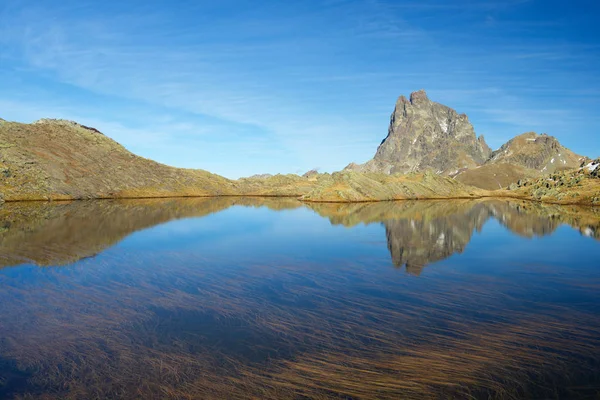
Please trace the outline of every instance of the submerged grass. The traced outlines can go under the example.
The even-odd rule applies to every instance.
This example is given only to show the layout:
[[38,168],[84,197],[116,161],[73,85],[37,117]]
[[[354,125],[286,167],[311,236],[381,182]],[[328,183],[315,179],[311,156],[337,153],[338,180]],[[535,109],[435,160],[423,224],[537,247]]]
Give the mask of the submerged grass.
[[[225,272],[200,258],[174,254],[169,257],[186,276],[165,290],[164,283],[170,279],[170,270],[147,264],[150,257],[136,263],[132,260],[111,261],[112,281],[104,281],[102,270],[82,272],[87,285],[69,276],[55,277],[61,282],[40,290],[3,281],[0,351],[3,357],[14,362],[18,371],[30,375],[26,387],[14,387],[12,393],[17,398],[184,398],[488,398],[492,399],[592,397],[598,394],[600,343],[600,323],[594,311],[529,301],[524,294],[522,305],[509,311],[502,306],[505,298],[526,289],[502,280],[469,279],[457,282],[450,288],[432,279],[424,292],[411,287],[412,279],[375,282],[376,275],[358,265],[324,269],[319,265],[252,266]],[[286,289],[271,298],[260,294],[269,287],[283,281]],[[351,291],[343,291],[346,284],[360,275],[365,279]],[[595,288],[575,287],[593,297]],[[136,276],[135,283],[124,284],[128,276]]]
[[[0,394],[19,399],[170,398],[174,399],[223,398],[250,399],[399,399],[479,398],[486,399],[555,398],[596,398],[600,393],[600,321],[598,311],[600,276],[574,264],[571,274],[588,272],[584,279],[549,267],[508,265],[503,275],[453,273],[451,269],[415,278],[390,268],[387,260],[362,259],[334,262],[307,262],[274,255],[260,264],[242,248],[222,256],[191,250],[180,252],[148,248],[145,252],[112,251],[61,269],[16,268],[4,270],[0,277]],[[548,232],[548,227],[540,222],[521,224],[528,209],[496,202],[491,210],[510,216],[500,221],[518,232]],[[428,226],[439,220],[454,228],[458,224],[444,222],[466,206],[462,203],[450,211],[438,201],[419,211]],[[178,208],[175,217],[210,213],[222,206],[185,202],[190,208]],[[131,231],[147,225],[148,220],[164,221],[171,215],[140,210],[142,224],[130,222]],[[392,212],[380,204],[376,208],[360,207],[369,222]],[[542,295],[557,282],[562,292],[572,294],[577,303]],[[397,217],[414,216],[413,203],[404,203]],[[594,218],[573,217],[573,225],[593,223]],[[339,223],[355,224],[355,218],[346,219],[335,210]],[[296,203],[285,204],[271,208],[294,208]],[[324,208],[315,208],[320,214],[332,214]],[[259,205],[249,200],[233,204]],[[148,210],[157,210],[151,201]]]

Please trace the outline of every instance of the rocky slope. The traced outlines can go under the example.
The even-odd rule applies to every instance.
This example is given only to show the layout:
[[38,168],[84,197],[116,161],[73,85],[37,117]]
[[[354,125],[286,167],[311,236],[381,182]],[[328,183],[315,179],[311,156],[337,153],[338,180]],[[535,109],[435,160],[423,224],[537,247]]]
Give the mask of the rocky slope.
[[539,135],[534,132],[528,132],[511,139],[498,150],[493,152],[491,158],[485,164],[493,164],[506,163],[536,170],[542,173],[551,173],[558,171],[577,168],[586,158],[574,153],[560,144],[557,139],[546,134]]
[[0,122],[0,191],[6,200],[69,199],[115,197],[205,196],[234,193],[232,181],[206,171],[174,168],[135,155],[97,130],[71,121],[42,119],[32,124],[24,124],[4,121]]
[[559,171],[568,170],[577,168],[586,158],[574,153],[560,144],[556,138],[545,134],[539,135],[533,132],[528,132],[511,139],[499,149],[493,152],[489,160],[482,166],[467,170],[461,171],[456,175],[456,179],[466,184],[490,190],[506,187],[522,178],[534,178]]
[[465,114],[459,114],[450,107],[431,101],[423,90],[411,93],[409,100],[402,95],[398,100],[391,118],[387,136],[379,146],[373,159],[362,165],[350,164],[346,169],[363,172],[402,173],[431,169],[438,174],[450,175],[455,174],[461,169],[473,168],[484,163],[491,156],[491,151],[482,136],[476,137],[473,127]]
[[537,178],[521,179],[517,183],[511,184],[507,190],[495,192],[498,195],[525,198],[544,202],[562,204],[573,204],[600,205],[600,158],[592,161],[584,161],[579,169],[573,170],[560,171]]

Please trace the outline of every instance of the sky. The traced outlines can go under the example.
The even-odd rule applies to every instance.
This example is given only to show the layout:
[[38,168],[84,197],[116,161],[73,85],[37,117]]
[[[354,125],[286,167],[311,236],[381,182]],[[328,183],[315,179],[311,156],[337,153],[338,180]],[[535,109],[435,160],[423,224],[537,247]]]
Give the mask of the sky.
[[257,1],[235,0],[103,0],[0,0],[0,118],[28,123],[41,118],[65,118],[96,128],[137,154],[173,166],[205,169],[232,178],[262,173],[303,173],[314,168],[326,173],[341,169],[351,162],[366,162],[387,133],[390,115],[398,97],[424,88],[430,98],[468,115],[476,131],[495,150],[516,134],[531,131],[553,135],[575,152],[592,157],[600,156],[600,2],[593,0],[489,0],[349,0]]

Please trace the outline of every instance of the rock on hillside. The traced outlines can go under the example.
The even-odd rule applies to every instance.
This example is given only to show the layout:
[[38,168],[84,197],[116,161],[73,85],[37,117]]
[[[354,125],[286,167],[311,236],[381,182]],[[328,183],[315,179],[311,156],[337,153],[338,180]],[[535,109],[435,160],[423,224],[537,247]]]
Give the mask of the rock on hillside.
[[518,182],[509,186],[509,190],[505,192],[507,195],[529,198],[536,200],[550,203],[571,204],[600,205],[600,159],[583,163],[582,167],[575,170],[562,171],[558,171],[540,178],[532,178],[519,180]]
[[402,95],[398,100],[391,118],[387,136],[379,146],[373,159],[362,165],[350,164],[346,169],[364,172],[403,173],[430,169],[439,174],[451,175],[457,173],[459,169],[473,168],[484,163],[492,154],[482,135],[478,139],[466,114],[459,114],[453,109],[430,100],[424,90],[411,93],[409,100]]
[[202,170],[181,169],[168,166],[135,155],[97,130],[71,121],[43,119],[31,124],[0,122],[0,191],[6,200],[68,199],[118,197],[202,196],[232,193],[232,182],[227,179]]

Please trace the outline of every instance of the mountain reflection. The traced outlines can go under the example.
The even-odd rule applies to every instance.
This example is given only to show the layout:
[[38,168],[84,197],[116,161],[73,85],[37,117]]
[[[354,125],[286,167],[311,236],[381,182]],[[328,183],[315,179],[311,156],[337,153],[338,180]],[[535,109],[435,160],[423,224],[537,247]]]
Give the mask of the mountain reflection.
[[351,226],[361,223],[381,222],[385,227],[388,248],[394,265],[400,268],[404,267],[408,273],[419,275],[423,268],[428,264],[445,259],[456,253],[462,253],[470,241],[474,231],[479,231],[490,218],[494,218],[516,235],[527,237],[543,236],[553,233],[560,224],[567,224],[579,230],[584,235],[600,239],[600,209],[572,206],[547,205],[522,201],[491,199],[478,201],[467,200],[443,201],[419,201],[385,202],[366,204],[310,204],[311,208],[321,215],[330,219],[331,223]]
[[[9,203],[0,207],[0,267],[12,266],[27,263],[44,266],[69,264],[94,255],[119,242],[131,233],[173,220],[191,217],[201,217],[224,210],[235,205],[249,207],[267,207],[275,211],[302,207],[303,203],[291,198],[260,198],[222,197],[218,198],[186,198],[172,199],[89,201],[48,203]],[[520,237],[533,237],[551,234],[563,223],[580,230],[583,235],[600,239],[600,209],[571,206],[547,205],[522,201],[491,199],[480,201],[466,200],[444,201],[413,201],[343,204],[327,203],[310,203],[305,205],[335,225],[340,224],[349,227],[359,224],[381,223],[385,226],[387,245],[394,265],[416,275],[428,264],[445,259],[456,253],[463,252],[475,231],[479,231],[491,217]]]

